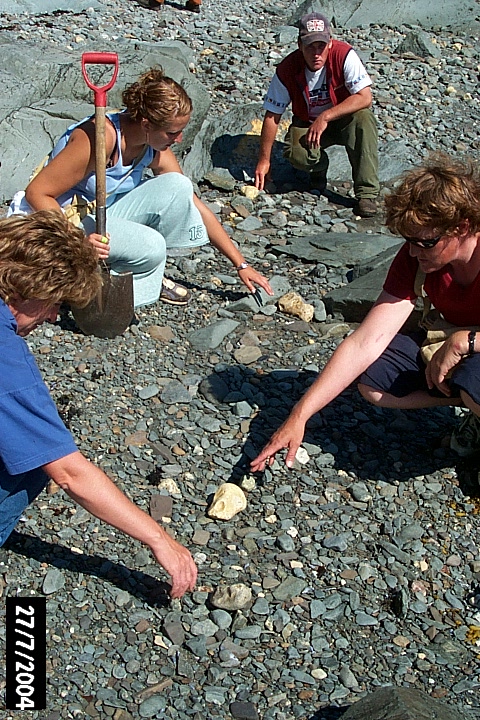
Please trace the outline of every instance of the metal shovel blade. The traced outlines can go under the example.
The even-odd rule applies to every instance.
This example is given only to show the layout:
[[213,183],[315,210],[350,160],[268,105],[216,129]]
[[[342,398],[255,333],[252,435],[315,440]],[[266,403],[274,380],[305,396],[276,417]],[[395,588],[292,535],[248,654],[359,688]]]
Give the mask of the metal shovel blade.
[[119,274],[113,274],[107,269],[102,269],[102,286],[92,301],[84,308],[72,307],[72,312],[78,326],[85,334],[110,339],[122,334],[129,326],[134,316],[133,305],[133,277],[131,272]]

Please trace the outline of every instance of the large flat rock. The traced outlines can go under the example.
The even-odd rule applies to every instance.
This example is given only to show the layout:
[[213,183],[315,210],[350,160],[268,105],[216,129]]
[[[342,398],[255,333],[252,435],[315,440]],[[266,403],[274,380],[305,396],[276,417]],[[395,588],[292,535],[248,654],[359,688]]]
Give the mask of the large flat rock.
[[[389,235],[361,233],[319,233],[315,235],[307,235],[294,239],[285,246],[273,246],[272,250],[309,262],[322,263],[329,267],[342,267],[351,268],[363,263],[372,263],[379,254],[392,248],[398,248],[399,242],[398,238]],[[388,257],[393,258],[395,253]]]
[[[363,320],[380,294],[392,260],[386,252],[381,260],[374,263],[374,269],[369,272],[358,277],[349,284],[334,290],[323,297],[326,309],[329,314],[340,315],[349,323],[358,323]],[[417,328],[422,313],[417,306],[403,327],[404,331],[413,330]]]
[[434,4],[428,0],[394,0],[390,3],[383,0],[321,0],[308,0],[304,2],[297,2],[290,21],[292,25],[305,13],[313,11],[320,11],[330,18],[334,18],[336,27],[357,27],[362,25],[379,24],[395,27],[407,24],[420,26],[427,29],[436,26],[458,28],[479,28],[478,6],[474,0],[437,0]]
[[[2,150],[2,164],[0,168],[0,202],[9,201],[16,191],[25,187],[33,170],[51,149],[54,143],[69,125],[94,112],[93,95],[84,82],[81,71],[81,51],[69,51],[25,42],[20,44],[3,40],[0,44],[0,60],[2,87],[0,102],[0,146]],[[134,43],[118,47],[120,69],[116,85],[108,94],[108,104],[110,108],[122,107],[121,95],[123,88],[151,66],[161,65],[167,75],[174,77],[185,89],[193,101],[193,116],[183,135],[183,141],[174,148],[180,155],[191,145],[208,112],[210,101],[208,92],[189,70],[189,63],[192,59],[192,51],[183,42]],[[89,74],[100,84],[111,77],[111,67],[101,68],[97,77],[93,65]],[[29,57],[29,63],[25,64],[25,57]]]
[[346,713],[342,715],[342,720],[467,720],[467,716],[451,705],[446,704],[420,690],[404,687],[387,687],[379,689],[363,698],[349,708]]
[[99,7],[99,3],[95,0],[0,0],[0,13],[11,14],[15,14],[28,13],[37,15],[51,13],[58,11],[69,11],[78,13],[90,7],[94,8]]

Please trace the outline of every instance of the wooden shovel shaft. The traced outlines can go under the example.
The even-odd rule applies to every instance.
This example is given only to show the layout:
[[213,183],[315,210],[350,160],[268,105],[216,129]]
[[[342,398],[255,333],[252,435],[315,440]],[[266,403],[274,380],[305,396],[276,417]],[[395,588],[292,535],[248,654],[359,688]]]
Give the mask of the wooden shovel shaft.
[[[98,234],[105,235],[106,231],[106,124],[105,118],[107,98],[107,91],[113,87],[118,73],[118,57],[117,53],[101,52],[91,52],[82,54],[82,73],[88,87],[94,91],[95,113],[95,147],[96,203],[96,230]],[[113,74],[109,81],[102,86],[97,86],[88,76],[87,67],[91,64],[113,65]]]
[[97,107],[95,109],[95,164],[96,186],[96,232],[104,236],[106,233],[106,122],[105,107]]

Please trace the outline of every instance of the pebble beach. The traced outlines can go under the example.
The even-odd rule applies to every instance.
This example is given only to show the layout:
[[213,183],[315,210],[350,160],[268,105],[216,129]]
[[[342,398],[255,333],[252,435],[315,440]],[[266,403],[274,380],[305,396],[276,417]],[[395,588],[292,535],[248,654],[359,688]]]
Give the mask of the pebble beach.
[[[444,441],[462,414],[451,409],[403,412],[372,408],[351,387],[312,420],[293,470],[285,468],[282,455],[261,475],[251,476],[248,465],[312,381],[351,326],[328,313],[321,298],[351,280],[351,266],[337,258],[330,263],[310,261],[280,251],[283,244],[312,233],[386,234],[381,215],[365,221],[352,215],[349,177],[328,186],[344,203],[310,193],[301,185],[247,199],[238,183],[228,190],[201,181],[197,189],[251,263],[271,279],[277,297],[292,289],[315,308],[311,323],[281,313],[274,303],[253,308],[229,263],[208,245],[189,255],[169,258],[166,275],[186,285],[194,296],[186,309],[160,303],[137,310],[135,323],[121,336],[109,341],[82,335],[66,309],[57,324],[39,328],[27,338],[47,384],[82,453],[99,465],[136,504],[157,516],[192,553],[200,569],[197,589],[180,600],[168,601],[165,575],[146,549],[87,514],[60,490],[43,493],[25,514],[12,537],[0,551],[0,591],[3,596],[47,596],[47,709],[29,714],[42,720],[63,718],[209,720],[215,718],[278,720],[337,720],[349,706],[382,685],[416,688],[457,708],[468,719],[480,718],[480,505],[477,468],[457,458]],[[293,4],[287,0],[206,0],[197,16],[173,1],[157,12],[132,1],[106,0],[78,14],[1,15],[0,35],[83,50],[110,49],[138,41],[180,40],[192,48],[192,70],[211,94],[210,121],[248,102],[261,102],[277,61],[295,46],[295,31],[287,27]],[[395,51],[413,27],[373,25],[335,33],[358,48],[373,79],[380,153],[397,142],[400,154],[414,164],[434,149],[479,158],[478,38],[442,27],[426,32],[438,52],[425,59]],[[227,481],[243,487],[248,507],[229,521],[215,520],[206,515],[214,492]],[[3,710],[5,720],[20,720],[26,714]]]

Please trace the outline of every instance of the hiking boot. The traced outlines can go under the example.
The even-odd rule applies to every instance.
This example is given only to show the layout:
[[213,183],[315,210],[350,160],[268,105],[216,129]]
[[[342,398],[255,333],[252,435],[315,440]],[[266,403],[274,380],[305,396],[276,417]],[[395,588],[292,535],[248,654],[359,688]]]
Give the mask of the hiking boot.
[[353,209],[354,214],[359,216],[363,218],[367,218],[372,217],[376,215],[378,210],[377,205],[374,199],[366,198],[361,198],[357,200],[357,201]]
[[200,13],[200,10],[201,2],[194,0],[187,0],[185,7],[188,10],[195,13]]
[[468,457],[480,453],[480,418],[471,412],[468,412],[462,420],[457,428],[454,430],[450,439],[450,448],[456,452],[460,457]]

